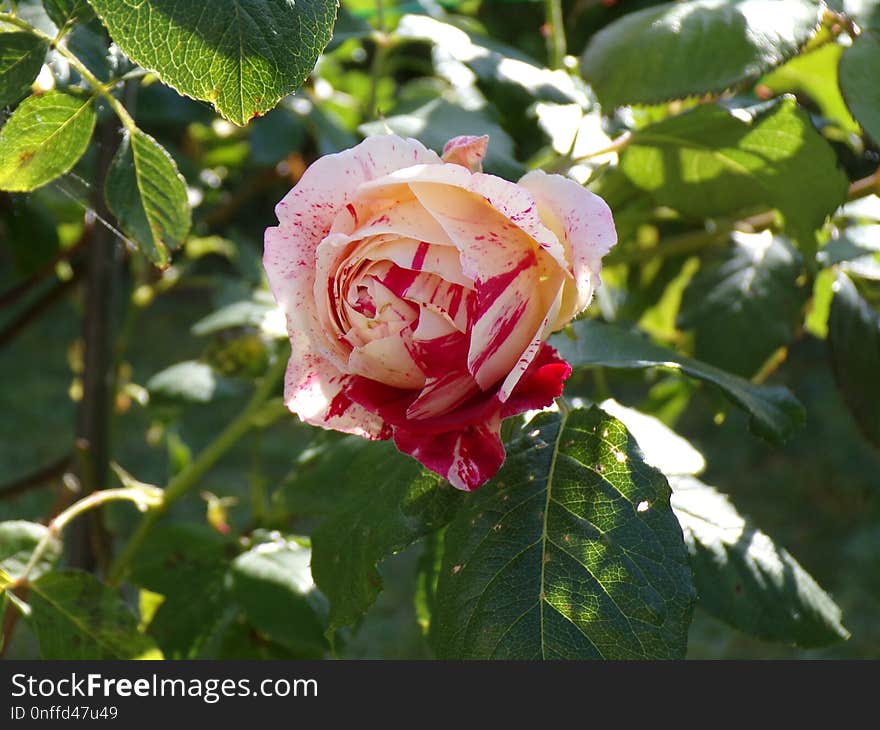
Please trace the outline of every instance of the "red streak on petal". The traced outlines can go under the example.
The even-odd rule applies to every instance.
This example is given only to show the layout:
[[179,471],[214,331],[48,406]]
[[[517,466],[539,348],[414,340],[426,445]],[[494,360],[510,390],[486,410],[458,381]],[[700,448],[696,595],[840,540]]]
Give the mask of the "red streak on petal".
[[413,257],[412,264],[412,268],[418,271],[422,270],[430,245],[425,242],[420,242]]
[[352,203],[347,203],[346,208],[354,220],[355,225],[359,224],[358,214],[356,208]]

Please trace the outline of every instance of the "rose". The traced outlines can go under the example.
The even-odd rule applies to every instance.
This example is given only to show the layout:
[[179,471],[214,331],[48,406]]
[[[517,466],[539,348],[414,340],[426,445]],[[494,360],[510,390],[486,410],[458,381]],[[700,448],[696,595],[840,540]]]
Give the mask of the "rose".
[[494,475],[505,458],[499,430],[502,418],[551,404],[572,370],[544,340],[588,306],[598,280],[602,257],[617,240],[611,214],[603,200],[569,179],[536,171],[528,173],[517,184],[480,172],[488,137],[459,137],[447,142],[442,159],[415,140],[390,135],[369,138],[350,150],[318,159],[275,209],[280,225],[266,230],[264,262],[272,292],[286,315],[292,350],[285,381],[285,404],[309,424],[375,439],[393,438],[398,448],[462,489],[474,489]]

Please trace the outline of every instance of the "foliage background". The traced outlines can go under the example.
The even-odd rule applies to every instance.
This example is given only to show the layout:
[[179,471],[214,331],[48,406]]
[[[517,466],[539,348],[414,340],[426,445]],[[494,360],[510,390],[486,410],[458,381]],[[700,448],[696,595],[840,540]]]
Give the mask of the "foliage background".
[[[712,389],[667,370],[594,368],[577,372],[568,394],[598,401],[610,396],[670,425],[703,453],[708,466],[702,480],[717,487],[803,565],[840,606],[851,639],[812,649],[750,638],[697,607],[687,640],[689,658],[876,657],[880,652],[880,439],[869,414],[879,412],[880,328],[835,357],[828,343],[828,308],[834,276],[850,276],[869,308],[880,302],[880,202],[877,179],[880,103],[862,77],[877,78],[878,54],[849,62],[857,69],[838,81],[838,60],[859,26],[865,46],[880,12],[870,1],[816,11],[803,32],[791,21],[790,52],[727,83],[722,66],[738,52],[727,26],[688,47],[684,69],[661,63],[662,46],[599,51],[590,42],[601,28],[659,4],[649,0],[561,2],[562,23],[553,24],[553,1],[382,2],[345,0],[332,39],[301,89],[240,128],[216,114],[209,104],[181,96],[153,76],[136,74],[114,90],[141,128],[169,151],[186,181],[192,231],[162,272],[139,252],[123,248],[89,210],[120,227],[102,200],[101,173],[121,134],[105,101],[98,104],[97,130],[74,170],[31,192],[0,195],[0,407],[0,521],[45,521],[75,499],[70,490],[91,458],[77,453],[83,410],[83,322],[89,320],[87,248],[103,236],[116,259],[103,311],[116,377],[106,435],[112,459],[143,483],[163,485],[188,465],[244,409],[253,382],[276,350],[259,259],[264,228],[274,222],[273,207],[312,160],[387,128],[416,137],[436,149],[457,133],[490,133],[489,170],[513,180],[529,166],[568,172],[606,196],[615,213],[621,238],[589,316],[638,327],[666,345],[759,382],[787,386],[806,408],[806,422],[780,447],[748,433],[748,418]],[[245,433],[173,507],[133,563],[132,578],[120,591],[141,629],[167,656],[282,657],[325,655],[326,600],[266,571],[229,571],[234,556],[279,533],[308,536],[316,522],[300,514],[293,484],[298,460],[340,452],[333,438],[301,426],[272,400],[261,411],[262,425]],[[672,153],[649,149],[638,159],[638,129],[670,119],[670,133],[698,140],[696,151],[726,138],[721,125],[694,132],[675,126],[689,108],[753,110],[787,94],[779,107],[819,131],[805,131],[762,194],[732,184],[710,195],[712,164],[680,158],[684,177],[650,179],[651,162]],[[420,620],[425,616],[417,585],[424,575],[424,540],[381,562],[384,590],[356,628],[341,633],[335,651],[347,657],[432,657]],[[716,258],[734,250],[724,226],[740,221],[788,236],[795,263],[747,270],[759,283],[750,289]],[[68,530],[64,562],[106,574],[107,562],[141,518],[127,503],[103,507],[101,528],[97,551],[82,528]],[[102,81],[134,70],[97,19],[76,23],[65,41]],[[17,612],[4,594],[6,657],[50,655],[33,623],[12,618]],[[37,84],[86,86],[61,58],[52,54]],[[612,153],[576,159],[615,144],[628,129],[637,141],[623,152],[637,172],[627,180]],[[17,2],[17,16],[53,34],[41,2]],[[296,543],[286,543],[284,574],[308,580]],[[841,208],[846,182],[843,177],[860,185],[857,203]],[[861,430],[842,391],[862,400]],[[587,48],[584,72],[597,74],[593,89],[579,78],[579,59]],[[7,118],[21,98],[5,99]],[[785,48],[785,23],[773,48]]]

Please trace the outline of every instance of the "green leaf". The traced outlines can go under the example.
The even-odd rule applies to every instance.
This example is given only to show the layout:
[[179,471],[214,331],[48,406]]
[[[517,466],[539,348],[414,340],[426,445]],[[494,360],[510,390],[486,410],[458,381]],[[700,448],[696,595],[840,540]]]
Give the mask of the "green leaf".
[[63,27],[68,23],[76,22],[84,23],[90,20],[94,17],[94,11],[87,0],[42,0],[44,8],[52,21],[59,29]]
[[185,181],[179,173],[174,160],[156,140],[136,128],[124,137],[109,169],[105,189],[106,202],[122,228],[151,260],[159,266],[167,266],[169,249],[176,249],[182,244],[189,231],[191,219]]
[[750,429],[772,443],[779,445],[806,421],[804,409],[786,388],[755,385],[744,379],[708,364],[680,355],[674,351],[658,345],[639,335],[616,326],[592,320],[582,320],[571,325],[575,338],[569,338],[562,334],[553,337],[550,342],[573,367],[604,367],[630,369],[657,367],[677,369],[692,377],[712,384],[720,388],[730,401],[750,415]]
[[378,563],[447,523],[462,496],[440,477],[424,469],[414,460],[401,454],[389,442],[377,443],[354,437],[338,441],[313,460],[302,464],[284,487],[284,500],[291,510],[325,517],[312,534],[312,574],[317,585],[330,602],[328,637],[341,627],[354,624],[374,602],[382,587],[382,579],[377,568]]
[[805,0],[696,0],[686,3],[668,3],[627,14],[595,34],[582,57],[581,66],[584,76],[592,85],[602,105],[607,108],[627,104],[650,104],[697,95],[720,92],[747,81],[756,79],[763,73],[798,53],[818,28],[818,9],[815,3]]
[[695,331],[695,357],[745,377],[751,377],[777,349],[790,343],[802,319],[802,312],[808,292],[797,283],[802,271],[802,258],[785,239],[766,233],[754,235],[734,233],[729,247],[706,260],[684,291],[677,327]]
[[130,581],[136,585],[162,595],[164,599],[149,624],[148,631],[169,658],[194,658],[220,620],[228,602],[224,583],[229,563],[226,553],[231,541],[204,525],[187,523],[160,526],[151,533],[133,562]]
[[880,447],[880,314],[871,307],[860,294],[848,276],[840,274],[835,283],[830,315],[828,339],[831,362],[836,383],[849,409],[865,437],[876,446]]
[[275,307],[273,302],[259,301],[251,299],[237,301],[224,306],[195,323],[191,329],[192,334],[198,336],[204,336],[224,331],[230,329],[250,327],[259,328]]
[[561,70],[553,70],[546,68],[525,54],[486,36],[482,36],[427,16],[410,14],[401,18],[395,33],[400,38],[425,40],[435,44],[437,52],[448,67],[450,59],[467,66],[481,81],[499,83],[520,88],[530,101],[540,100],[564,103],[575,101],[580,98],[570,75]]
[[840,60],[838,71],[841,91],[852,114],[874,141],[880,141],[880,85],[877,80],[877,70],[880,66],[880,31],[865,32],[856,39],[852,46],[845,51]]
[[41,70],[48,47],[46,42],[29,33],[23,32],[0,32],[0,107],[14,103],[30,92],[31,85]]
[[386,119],[361,125],[359,130],[367,136],[387,133],[388,129],[402,136],[416,138],[431,149],[441,150],[448,139],[457,135],[489,135],[491,141],[484,162],[485,169],[513,179],[523,173],[522,165],[514,158],[514,142],[492,116],[488,109],[466,109],[441,98],[433,100],[410,113],[391,116]]
[[162,81],[188,96],[212,103],[221,115],[239,125],[273,108],[279,100],[299,87],[311,71],[319,54],[330,40],[336,11],[336,0],[231,0],[220,3],[204,0],[91,0],[92,5],[107,27],[113,39],[134,62],[156,73]]
[[814,248],[814,233],[845,199],[848,183],[846,175],[838,168],[834,151],[813,127],[808,116],[790,98],[760,108],[749,124],[716,105],[704,105],[686,113],[643,128],[634,134],[631,143],[620,157],[621,169],[636,186],[650,193],[657,202],[699,219],[718,216],[733,216],[760,207],[776,208],[783,215],[787,231],[807,248]]
[[509,444],[507,460],[495,478],[470,496],[447,529],[432,630],[436,652],[443,658],[561,659],[679,658],[684,656],[694,594],[682,534],[669,505],[669,488],[664,476],[644,463],[635,442],[620,422],[595,408],[539,415],[524,428],[528,431]]
[[95,124],[95,114],[91,98],[76,96],[55,90],[39,95],[31,96],[21,103],[0,131],[0,189],[11,191],[30,191],[47,183],[70,170],[86,150]]
[[250,624],[270,639],[291,650],[319,658],[329,647],[324,635],[324,623],[319,615],[326,612],[326,599],[317,592],[310,570],[311,551],[308,547],[280,538],[259,544],[236,558],[231,567],[231,595],[243,609]]
[[671,477],[672,506],[684,532],[701,607],[739,630],[762,639],[791,643],[805,647],[823,646],[848,638],[850,633],[842,626],[840,609],[793,557],[741,515],[722,493],[692,477]]
[[[21,577],[35,549],[42,539],[47,538],[50,530],[44,525],[21,520],[0,522],[0,569],[14,579]],[[61,556],[63,546],[57,536],[51,536],[39,560],[30,572],[29,580],[34,580],[51,569]]]
[[31,587],[29,621],[39,641],[42,657],[46,659],[161,659],[162,655],[150,638],[138,632],[136,617],[114,592],[90,574],[77,571],[62,571],[45,573]]
[[216,373],[210,365],[196,361],[186,361],[172,365],[153,376],[145,383],[152,399],[163,402],[178,403],[208,403],[216,398],[234,394],[240,390],[237,383]]
[[850,114],[841,94],[838,81],[838,66],[839,60],[845,49],[841,45],[834,43],[828,43],[806,53],[796,56],[761,79],[760,84],[770,89],[774,96],[789,92],[807,96],[819,109],[822,116],[835,122],[843,129],[849,132],[858,133],[860,127]]

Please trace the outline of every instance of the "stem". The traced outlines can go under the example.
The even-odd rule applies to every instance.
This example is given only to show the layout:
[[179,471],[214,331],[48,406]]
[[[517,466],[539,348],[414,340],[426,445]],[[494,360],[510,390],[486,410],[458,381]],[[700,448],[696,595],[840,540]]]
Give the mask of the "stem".
[[[388,39],[383,30],[373,36],[375,45],[375,49],[373,58],[370,69],[370,89],[367,106],[367,118],[371,120],[376,118],[378,111],[376,107],[377,103],[378,87],[381,80],[383,71],[390,47]],[[381,8],[381,0],[378,3]]]
[[72,454],[69,453],[20,478],[1,486],[0,487],[0,500],[14,498],[35,489],[41,488],[49,482],[64,474],[72,462]]
[[47,42],[49,46],[63,56],[80,75],[98,93],[105,98],[118,117],[125,128],[132,133],[136,128],[136,124],[131,116],[119,100],[114,97],[110,90],[114,84],[104,84],[87,68],[83,62],[60,41],[60,36],[56,39],[44,33],[27,22],[13,15],[5,13],[0,13],[0,21],[13,25]]
[[[87,278],[85,292],[85,308],[82,327],[84,345],[83,396],[78,409],[76,431],[76,452],[80,482],[92,491],[102,491],[108,486],[112,408],[115,393],[114,342],[117,280],[120,274],[120,252],[114,234],[104,226],[93,223],[87,254]],[[110,536],[102,526],[101,515],[97,513],[71,531],[70,540],[71,564],[86,570],[104,567],[109,560]],[[97,176],[100,181],[106,177],[118,139],[119,123],[111,117],[101,122],[97,133],[100,143]],[[99,218],[105,220],[111,217],[103,197],[103,186],[95,186],[92,204]]]
[[562,11],[561,0],[545,0],[546,26],[548,30],[547,42],[548,48],[548,59],[550,67],[555,69],[562,68],[567,50]]
[[39,561],[51,541],[61,535],[67,524],[80,515],[99,506],[112,501],[126,500],[134,502],[140,509],[144,510],[159,506],[162,502],[162,490],[156,488],[152,491],[144,486],[112,489],[93,492],[88,496],[76,502],[52,519],[47,527],[47,531],[35,548],[21,575],[17,577],[11,587],[16,587],[26,584],[29,576]]
[[172,504],[194,487],[204,475],[253,425],[254,417],[268,398],[272,395],[286,368],[287,357],[279,356],[259,383],[245,409],[219,434],[217,438],[200,453],[198,457],[172,479],[165,489],[162,504],[147,513],[111,566],[108,575],[108,583],[112,586],[119,585],[131,561],[156,523]]

